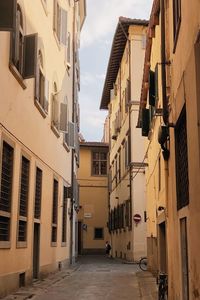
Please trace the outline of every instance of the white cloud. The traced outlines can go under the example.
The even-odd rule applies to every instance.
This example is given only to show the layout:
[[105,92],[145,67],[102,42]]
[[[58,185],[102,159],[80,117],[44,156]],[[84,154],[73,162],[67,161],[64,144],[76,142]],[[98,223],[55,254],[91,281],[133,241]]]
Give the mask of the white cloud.
[[83,28],[81,39],[81,47],[86,47],[105,38],[105,37],[111,33],[116,26],[119,16],[122,16],[134,18],[144,18],[148,19],[151,6],[153,0],[100,0],[102,1],[96,0],[87,0],[87,16],[86,21]]
[[103,80],[105,78],[105,74],[92,74],[88,72],[82,72],[81,75],[81,85],[84,86],[90,86],[96,82],[96,80],[100,80],[98,79]]

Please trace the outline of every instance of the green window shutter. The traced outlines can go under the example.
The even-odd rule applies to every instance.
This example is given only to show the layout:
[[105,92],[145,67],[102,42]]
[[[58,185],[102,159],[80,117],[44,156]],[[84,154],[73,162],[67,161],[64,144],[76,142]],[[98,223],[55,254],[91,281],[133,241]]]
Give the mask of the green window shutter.
[[24,37],[24,55],[23,74],[23,78],[26,79],[30,78],[35,77],[36,73],[37,55],[37,45],[38,35],[36,34],[32,34]]
[[142,109],[142,136],[148,136],[149,130],[149,109]]
[[156,64],[155,71],[155,104],[156,108],[159,100],[159,94],[158,79],[158,64]]
[[149,105],[154,106],[155,106],[155,72],[154,72],[151,70],[150,69],[149,76]]
[[16,25],[16,19],[17,5],[17,1],[15,0],[0,0],[0,31],[12,31],[15,29]]

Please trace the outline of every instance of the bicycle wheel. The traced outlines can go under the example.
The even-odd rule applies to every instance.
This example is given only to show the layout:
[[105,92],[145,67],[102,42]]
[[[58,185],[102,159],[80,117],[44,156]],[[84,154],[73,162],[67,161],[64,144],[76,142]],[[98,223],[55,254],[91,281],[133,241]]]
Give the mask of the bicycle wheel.
[[147,259],[148,258],[145,257],[141,258],[139,262],[139,266],[142,271],[147,271]]

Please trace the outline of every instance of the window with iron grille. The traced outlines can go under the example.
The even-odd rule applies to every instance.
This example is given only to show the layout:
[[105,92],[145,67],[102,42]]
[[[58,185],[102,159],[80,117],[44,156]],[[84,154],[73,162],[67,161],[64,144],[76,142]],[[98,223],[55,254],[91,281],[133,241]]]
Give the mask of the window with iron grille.
[[63,208],[62,223],[62,243],[66,243],[67,233],[67,187],[64,186],[63,195]]
[[19,207],[19,214],[18,233],[18,241],[26,241],[27,239],[27,226],[28,206],[29,186],[29,176],[30,162],[26,157],[22,156],[21,169],[21,176],[20,189],[20,193],[19,202],[20,200]]
[[106,175],[107,173],[107,152],[105,151],[93,151],[92,154],[92,175]]
[[173,23],[174,39],[174,43],[176,44],[178,37],[179,30],[181,21],[181,0],[173,0]]
[[186,114],[186,110],[185,105],[177,122],[175,129],[175,144],[176,166],[176,179],[177,201],[177,209],[179,209],[185,206],[189,203],[189,189],[188,168],[188,156],[187,141]]
[[42,189],[42,170],[37,167],[36,170],[36,174],[35,191],[35,203],[34,218],[39,219],[40,219],[41,213],[41,205]]
[[0,198],[0,241],[9,241],[10,239],[10,224],[11,212],[12,190],[13,166],[14,149],[7,143],[5,141],[3,142],[2,159],[1,177]]
[[94,228],[94,239],[103,239],[104,237],[104,235],[103,228]]
[[51,239],[52,243],[56,243],[57,241],[57,222],[58,206],[58,182],[55,178],[53,184],[53,199],[52,216],[52,235]]

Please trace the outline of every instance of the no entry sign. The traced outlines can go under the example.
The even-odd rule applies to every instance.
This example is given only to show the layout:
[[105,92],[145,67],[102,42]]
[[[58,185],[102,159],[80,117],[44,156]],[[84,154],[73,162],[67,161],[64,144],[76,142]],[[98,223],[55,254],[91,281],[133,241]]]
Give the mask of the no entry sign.
[[141,219],[141,215],[137,214],[136,213],[133,217],[133,219],[136,224],[140,222],[142,218]]

